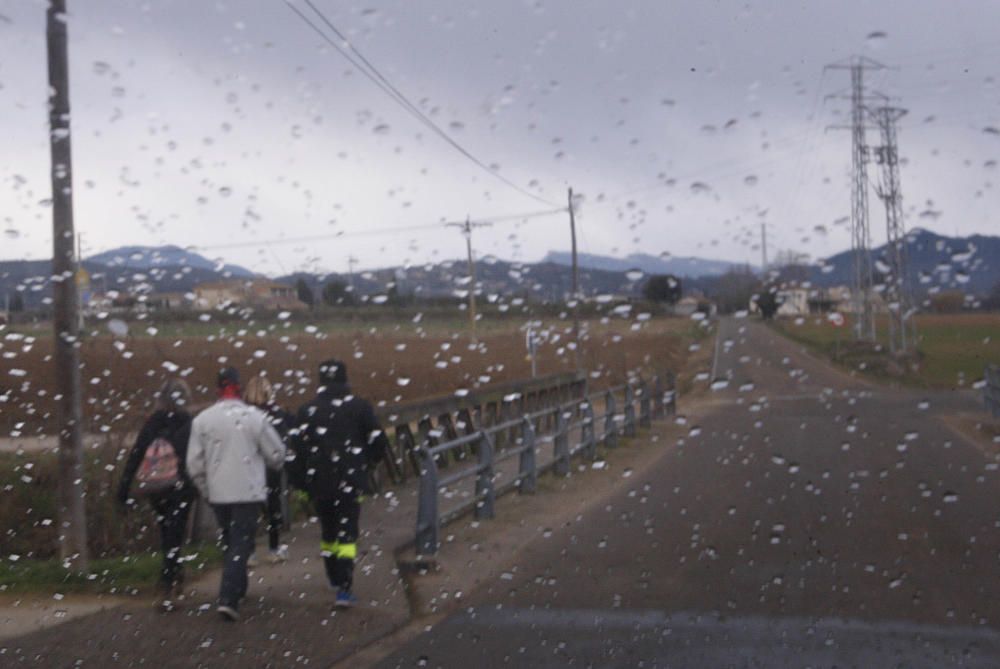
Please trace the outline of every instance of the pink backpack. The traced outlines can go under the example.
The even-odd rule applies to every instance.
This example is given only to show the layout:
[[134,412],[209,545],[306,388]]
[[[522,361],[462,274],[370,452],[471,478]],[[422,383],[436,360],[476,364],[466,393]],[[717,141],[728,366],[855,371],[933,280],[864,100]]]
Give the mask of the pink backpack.
[[147,448],[136,475],[137,487],[137,493],[141,495],[150,495],[162,493],[176,488],[180,480],[178,456],[172,444],[165,437],[157,437]]

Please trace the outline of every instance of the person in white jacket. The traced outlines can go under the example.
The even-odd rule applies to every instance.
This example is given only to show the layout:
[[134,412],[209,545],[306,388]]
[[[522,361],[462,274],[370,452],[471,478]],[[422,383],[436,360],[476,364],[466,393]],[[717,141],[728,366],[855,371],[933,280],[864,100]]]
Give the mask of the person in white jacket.
[[222,533],[224,560],[217,610],[224,618],[232,621],[239,620],[238,607],[248,588],[247,560],[253,551],[260,506],[266,499],[265,467],[279,471],[285,463],[285,446],[265,413],[241,400],[239,375],[236,369],[228,367],[220,371],[218,377],[218,401],[194,418],[186,459],[187,473],[205,501],[211,504]]

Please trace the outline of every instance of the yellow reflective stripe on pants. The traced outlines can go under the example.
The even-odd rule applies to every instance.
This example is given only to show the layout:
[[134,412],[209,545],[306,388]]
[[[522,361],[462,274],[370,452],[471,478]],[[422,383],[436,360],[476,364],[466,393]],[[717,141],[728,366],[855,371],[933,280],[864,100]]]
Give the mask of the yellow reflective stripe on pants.
[[357,555],[357,543],[349,543],[329,542],[321,541],[321,551],[324,556],[331,556],[340,559],[356,559]]

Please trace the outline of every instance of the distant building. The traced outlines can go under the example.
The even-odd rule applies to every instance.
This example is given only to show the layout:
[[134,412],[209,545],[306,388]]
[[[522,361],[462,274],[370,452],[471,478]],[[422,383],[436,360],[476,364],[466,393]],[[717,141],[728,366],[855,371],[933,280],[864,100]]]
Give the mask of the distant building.
[[685,296],[673,305],[673,311],[676,316],[690,316],[698,311],[699,303],[699,299],[692,296]]
[[194,309],[206,311],[230,307],[246,307],[259,309],[300,311],[308,309],[308,305],[299,300],[294,286],[265,279],[250,279],[246,280],[232,280],[211,282],[197,285],[194,289]]
[[149,295],[142,301],[148,310],[153,311],[162,311],[160,310],[172,311],[186,309],[190,309],[192,305],[190,300],[184,293],[176,292],[165,292],[163,293],[154,293]]
[[778,305],[777,316],[801,316],[810,314],[809,294],[809,290],[802,288],[791,288],[787,289],[778,290],[776,296]]

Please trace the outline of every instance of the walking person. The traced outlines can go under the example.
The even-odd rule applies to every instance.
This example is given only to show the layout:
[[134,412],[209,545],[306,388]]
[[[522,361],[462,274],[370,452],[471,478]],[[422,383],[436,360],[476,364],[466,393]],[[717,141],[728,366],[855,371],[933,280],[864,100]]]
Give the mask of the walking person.
[[224,558],[217,610],[226,620],[235,621],[239,619],[238,608],[248,589],[247,561],[253,549],[260,507],[266,500],[265,468],[280,469],[285,461],[285,447],[266,414],[242,401],[239,375],[236,369],[229,367],[220,370],[217,379],[219,401],[193,419],[187,457],[188,475],[204,499],[211,504],[222,533]]
[[[277,470],[267,468],[265,472],[267,491],[267,497],[264,507],[267,524],[269,549],[267,559],[272,565],[288,560],[288,547],[280,542],[280,533],[284,520],[282,499],[286,489],[284,468]],[[265,412],[282,441],[287,446],[288,431],[293,418],[290,413],[277,404],[272,385],[264,375],[256,375],[247,382],[243,397],[246,402]],[[249,559],[250,566],[255,566],[255,552]]]
[[336,592],[336,607],[352,607],[357,602],[352,591],[354,563],[357,556],[361,498],[370,492],[369,471],[384,457],[389,445],[369,402],[352,394],[349,386],[345,364],[337,360],[327,360],[319,366],[319,388],[316,398],[299,410],[291,433],[291,442],[295,457],[292,464],[296,482],[308,492],[321,524],[321,551],[329,584]]
[[[145,497],[153,509],[160,532],[160,541],[163,558],[158,585],[158,605],[167,611],[173,610],[175,601],[183,595],[183,567],[180,560],[187,522],[196,492],[187,473],[185,463],[192,421],[189,411],[191,391],[182,379],[172,378],[164,382],[155,395],[155,410],[144,423],[128,456],[117,492],[117,500],[125,510],[137,503],[135,497]],[[134,496],[132,492],[133,483],[137,483]]]

